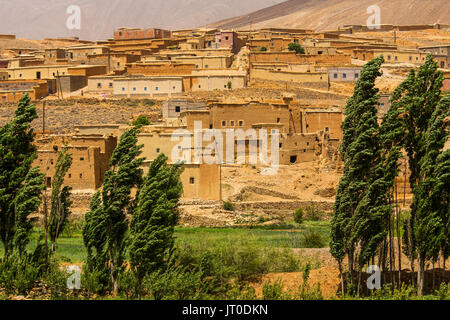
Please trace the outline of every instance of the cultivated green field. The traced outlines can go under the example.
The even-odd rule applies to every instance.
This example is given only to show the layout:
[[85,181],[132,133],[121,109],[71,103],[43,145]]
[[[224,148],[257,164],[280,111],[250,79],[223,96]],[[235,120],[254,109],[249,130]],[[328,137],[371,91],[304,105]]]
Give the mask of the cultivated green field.
[[[177,246],[189,246],[195,249],[205,250],[209,248],[219,247],[232,243],[236,245],[242,244],[260,247],[275,248],[295,248],[328,247],[330,226],[328,221],[306,221],[300,226],[294,223],[280,226],[264,226],[225,228],[191,228],[177,227],[175,233]],[[58,246],[57,255],[60,260],[75,263],[85,262],[86,257],[86,253],[80,228],[81,224],[77,223],[78,227],[69,234],[65,233],[58,241]],[[28,247],[30,251],[36,247],[39,234],[42,234],[42,230],[36,228],[31,241]],[[3,249],[0,245],[0,254],[3,254]],[[310,240],[304,240],[307,235]]]

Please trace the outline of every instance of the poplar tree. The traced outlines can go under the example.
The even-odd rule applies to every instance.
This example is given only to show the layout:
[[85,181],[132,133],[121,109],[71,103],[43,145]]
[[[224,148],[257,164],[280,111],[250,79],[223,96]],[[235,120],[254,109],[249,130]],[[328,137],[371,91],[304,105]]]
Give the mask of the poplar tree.
[[71,212],[69,207],[73,204],[70,198],[72,188],[68,186],[63,186],[65,177],[72,163],[72,156],[67,152],[67,148],[64,147],[62,151],[60,152],[57,160],[52,185],[51,202],[51,206],[48,229],[52,246],[52,250],[55,254],[57,247],[57,239],[63,231]]
[[445,187],[446,180],[450,174],[448,170],[448,164],[445,160],[448,156],[442,150],[448,138],[448,133],[444,125],[444,118],[450,115],[450,93],[440,101],[429,121],[428,128],[424,137],[424,154],[419,163],[420,169],[418,178],[419,182],[414,193],[413,205],[416,210],[414,222],[415,227],[414,234],[418,257],[419,266],[417,282],[419,295],[423,295],[424,281],[425,262],[430,259],[436,261],[440,251],[448,240],[446,237],[446,225],[448,218],[449,206],[448,191]]
[[[355,86],[354,93],[349,99],[345,108],[345,118],[342,125],[343,139],[340,149],[344,163],[344,172],[338,187],[331,226],[331,236],[330,251],[338,262],[342,277],[342,263],[345,256],[347,256],[350,277],[353,278],[353,271],[356,247],[363,232],[363,227],[361,223],[362,211],[357,214],[358,206],[366,194],[372,178],[371,176],[372,168],[376,165],[377,153],[377,113],[378,89],[374,87],[376,78],[381,75],[380,68],[385,59],[381,56],[372,60],[363,67],[360,77]],[[355,232],[357,226],[359,232]]]
[[134,211],[130,225],[130,244],[129,248],[130,256],[130,264],[136,276],[138,297],[140,298],[142,293],[141,287],[144,277],[149,274],[163,268],[174,245],[174,228],[178,221],[177,205],[183,189],[180,179],[182,169],[179,164],[171,165],[167,165],[167,158],[164,154],[160,154],[152,163],[139,191],[137,206]]
[[138,129],[135,127],[124,132],[121,137],[118,145],[114,151],[109,163],[110,169],[106,172],[102,191],[95,194],[91,202],[91,210],[86,215],[86,223],[83,232],[84,242],[87,248],[88,256],[88,269],[103,273],[108,273],[110,277],[109,283],[116,296],[118,292],[118,274],[123,268],[125,248],[125,239],[128,228],[126,216],[132,204],[131,189],[140,185],[142,178],[142,170],[140,169],[143,159],[138,157],[141,153],[142,145],[137,146],[137,139]]
[[[410,172],[409,182],[413,195],[410,216],[404,227],[404,242],[412,267],[416,258],[419,258],[419,268],[418,277],[424,274],[424,259],[427,259],[429,250],[425,248],[423,242],[418,248],[418,243],[420,235],[427,232],[422,228],[435,228],[434,223],[427,220],[432,217],[424,218],[425,211],[421,211],[421,216],[417,216],[418,212],[419,199],[424,191],[422,183],[426,176],[424,173],[425,167],[423,167],[424,159],[430,150],[427,146],[428,132],[433,122],[429,119],[435,119],[434,114],[442,97],[441,90],[443,82],[443,73],[438,71],[438,65],[433,59],[432,55],[428,55],[424,64],[420,67],[418,71],[411,70],[409,75],[405,81],[401,84],[395,92],[395,102],[403,107],[403,113],[402,117],[403,121],[404,135],[403,145],[408,157],[408,165]],[[420,295],[422,292],[423,287],[418,283]],[[421,228],[420,232],[417,228]]]
[[5,258],[9,257],[16,249],[21,255],[29,239],[31,228],[31,222],[29,215],[38,209],[40,202],[40,195],[43,189],[43,175],[39,173],[39,168],[32,168],[32,164],[37,156],[36,147],[32,144],[34,137],[34,133],[30,123],[38,117],[35,106],[30,104],[31,100],[27,93],[20,100],[13,119],[0,129],[0,237],[4,247],[4,254]]

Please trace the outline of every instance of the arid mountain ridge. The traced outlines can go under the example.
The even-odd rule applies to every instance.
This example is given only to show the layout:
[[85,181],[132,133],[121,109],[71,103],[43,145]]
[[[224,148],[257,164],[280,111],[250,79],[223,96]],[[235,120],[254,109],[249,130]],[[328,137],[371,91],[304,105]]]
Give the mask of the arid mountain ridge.
[[367,20],[372,13],[366,13],[369,6],[376,5],[380,8],[381,18],[381,24],[408,25],[431,24],[439,23],[450,24],[450,8],[448,0],[289,0],[276,5],[230,19],[223,20],[206,26],[227,29],[256,29],[268,27],[304,28],[316,30],[328,30],[352,24],[366,25]]

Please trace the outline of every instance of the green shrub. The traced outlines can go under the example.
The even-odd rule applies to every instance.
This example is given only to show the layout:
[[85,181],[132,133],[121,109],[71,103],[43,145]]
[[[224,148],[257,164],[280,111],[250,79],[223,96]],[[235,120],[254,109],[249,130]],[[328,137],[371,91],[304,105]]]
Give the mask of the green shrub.
[[155,272],[149,275],[145,278],[143,283],[145,290],[150,296],[152,298],[156,300],[193,300],[206,299],[210,297],[208,291],[209,288],[207,279],[202,277],[201,272],[196,272],[188,271],[188,268],[182,267],[172,267],[163,272]]
[[132,123],[133,126],[137,126],[138,127],[150,125],[150,122],[148,118],[144,115],[139,115]]
[[304,215],[305,220],[315,221],[319,221],[324,217],[324,213],[313,203],[312,203],[306,207],[305,210],[305,217]]
[[298,54],[305,54],[305,50],[304,49],[300,44],[293,42],[288,45],[288,50],[290,51],[294,51]]
[[135,274],[131,271],[123,271],[119,273],[118,280],[118,290],[120,295],[125,296],[127,300],[130,299],[137,297],[137,291],[136,293],[137,284],[137,280]]
[[64,227],[64,229],[62,233],[62,237],[67,238],[71,238],[77,233],[81,233],[83,229],[84,221],[84,219],[69,219]]
[[83,268],[82,273],[81,280],[82,288],[85,293],[89,295],[96,294],[102,294],[106,293],[109,289],[108,285],[109,283],[109,274],[107,274],[103,271],[92,270],[88,270],[88,268]]
[[60,269],[58,265],[54,264],[50,269],[49,272],[45,275],[44,280],[45,285],[49,288],[51,300],[66,300],[68,297],[70,292],[67,286],[67,282],[69,275],[65,271]]
[[262,290],[263,300],[288,300],[292,299],[291,295],[287,292],[284,291],[284,286],[281,280],[277,279],[272,283],[270,280],[264,283],[263,286]]
[[311,228],[309,228],[304,232],[302,234],[301,244],[303,248],[321,248],[325,247],[326,243],[326,240],[318,230],[315,230]]
[[302,224],[303,222],[303,209],[300,207],[294,211],[294,221],[299,224]]
[[39,279],[40,272],[40,268],[35,266],[30,256],[25,256],[20,259],[16,256],[13,256],[0,264],[0,287],[5,289],[6,294],[27,295],[31,290]]
[[232,202],[228,201],[224,202],[224,210],[229,211],[234,211],[234,206]]
[[447,284],[443,282],[441,284],[439,289],[435,291],[435,295],[441,300],[449,300],[450,298],[450,283]]
[[264,46],[260,48],[261,53],[262,52],[266,52],[268,50],[267,47]]

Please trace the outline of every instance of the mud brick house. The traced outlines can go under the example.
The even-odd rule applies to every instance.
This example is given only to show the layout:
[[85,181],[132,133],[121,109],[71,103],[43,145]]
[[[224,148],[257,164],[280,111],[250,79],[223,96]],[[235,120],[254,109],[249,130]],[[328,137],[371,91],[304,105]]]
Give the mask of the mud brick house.
[[49,94],[49,86],[47,81],[43,80],[10,80],[4,81],[0,81],[0,102],[16,102],[20,100],[23,95],[28,94],[32,100],[39,100]]
[[88,59],[90,55],[104,54],[109,53],[110,49],[109,47],[102,45],[83,45],[77,46],[68,47],[66,51],[66,56],[69,62],[80,63],[87,63],[89,59]]
[[69,62],[66,56],[66,50],[64,49],[58,48],[60,49],[45,49],[44,54],[44,63],[47,64],[51,64],[55,65],[62,64]]
[[284,51],[280,52],[252,52],[250,55],[250,64],[259,62],[261,63],[276,62],[302,64],[332,65],[339,65],[343,64],[350,65],[351,63],[351,55],[345,55],[339,54],[333,55],[321,54],[315,55],[301,54],[297,54],[294,52],[287,52]]
[[247,72],[234,69],[206,69],[202,70],[195,70],[191,72],[191,74],[183,77],[185,91],[205,91],[220,90],[244,88],[247,88]]
[[438,45],[440,46],[435,46],[423,47],[419,48],[419,50],[424,52],[433,54],[433,56],[442,56],[446,58],[445,61],[440,61],[439,66],[441,68],[449,68],[450,66],[450,45]]
[[87,63],[93,65],[100,65],[107,66],[107,73],[126,69],[126,64],[130,64],[139,61],[141,56],[136,54],[122,53],[106,53],[100,54],[88,55]]
[[237,33],[233,31],[220,31],[215,34],[215,43],[212,47],[219,48],[230,48],[233,53],[237,54],[246,43],[243,39],[239,38]]
[[144,97],[167,96],[180,95],[183,91],[183,77],[167,76],[154,76],[152,77],[129,77],[115,78],[113,82],[113,95],[118,96],[135,97],[140,96]]
[[340,67],[338,66],[336,67],[329,67],[328,69],[328,73],[330,81],[341,82],[355,82],[358,80],[361,73],[362,67],[354,66],[355,67],[345,66]]
[[35,166],[39,166],[41,170],[45,175],[47,187],[51,187],[52,180],[55,173],[55,168],[59,153],[64,146],[68,151],[72,156],[73,162],[65,178],[65,184],[76,190],[82,190],[86,189],[95,190],[102,186],[104,175],[108,168],[108,163],[113,151],[117,144],[117,138],[111,136],[107,137],[102,135],[56,135],[47,137],[36,139],[35,143],[38,149],[38,156],[34,163]]
[[163,102],[162,115],[163,119],[172,118],[178,118],[182,112],[190,110],[206,110],[207,106],[205,102],[196,102],[192,100],[186,99],[171,99]]
[[23,79],[29,80],[52,79],[56,79],[57,75],[64,75],[68,74],[68,65],[40,65],[38,66],[16,67],[11,67],[7,69],[8,73],[8,78],[11,80],[25,80]]
[[[183,187],[183,191],[182,198],[187,199],[214,200],[218,201],[222,199],[220,182],[221,166],[217,164],[204,164],[186,163],[182,165],[183,171],[180,177]],[[152,161],[147,160],[143,164],[144,173],[145,175],[148,171]]]
[[140,28],[120,28],[114,31],[114,40],[134,40],[153,39],[172,38],[172,32],[167,30],[151,28],[142,29]]

